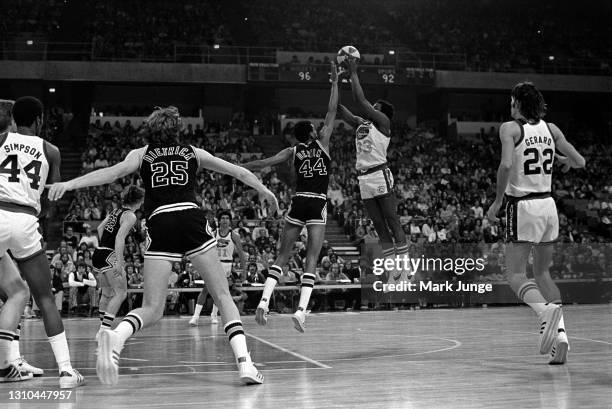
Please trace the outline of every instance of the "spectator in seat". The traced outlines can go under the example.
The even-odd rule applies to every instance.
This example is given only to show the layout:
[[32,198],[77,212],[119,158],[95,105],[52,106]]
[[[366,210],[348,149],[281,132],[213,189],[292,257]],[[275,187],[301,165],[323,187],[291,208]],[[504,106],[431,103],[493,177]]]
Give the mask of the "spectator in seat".
[[340,265],[336,263],[333,263],[330,268],[330,269],[329,273],[325,276],[325,281],[335,281],[333,282],[342,281],[350,281],[350,280],[345,274],[341,272],[340,267]]
[[258,271],[257,264],[251,261],[248,265],[247,269],[246,282],[247,282],[251,284],[255,283],[259,283],[264,284],[265,282],[265,278],[263,274]]
[[79,240],[77,236],[75,234],[74,236],[74,231],[72,226],[68,226],[62,239],[64,241],[68,244],[72,246],[73,249],[77,248]]
[[76,271],[69,273],[68,278],[68,282],[70,289],[70,298],[69,306],[71,312],[75,312],[76,308],[79,304],[89,303],[91,307],[91,303],[96,294],[96,287],[97,283],[94,275],[90,273],[88,274],[86,270],[86,265],[83,263],[79,263],[77,267]]
[[85,229],[85,233],[81,238],[79,242],[79,249],[83,251],[86,249],[81,249],[81,244],[86,244],[87,247],[96,249],[98,247],[99,243],[97,235],[94,234],[90,225],[88,224],[84,225]]

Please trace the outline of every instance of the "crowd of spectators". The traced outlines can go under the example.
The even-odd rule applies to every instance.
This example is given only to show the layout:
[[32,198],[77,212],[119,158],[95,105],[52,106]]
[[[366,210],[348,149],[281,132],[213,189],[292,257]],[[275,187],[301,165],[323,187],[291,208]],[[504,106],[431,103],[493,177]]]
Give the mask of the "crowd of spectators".
[[[280,7],[272,0],[254,2],[234,1],[221,3],[187,1],[177,5],[157,0],[142,2],[111,1],[102,3],[89,0],[80,2],[75,12],[76,2],[70,1],[41,3],[30,0],[18,0],[11,3],[5,10],[6,17],[0,24],[0,37],[11,38],[11,34],[26,31],[40,32],[52,41],[66,38],[73,29],[71,24],[60,25],[60,20],[71,13],[89,11],[89,15],[80,22],[83,36],[79,41],[93,42],[93,57],[108,59],[172,60],[184,53],[196,55],[206,53],[196,47],[218,45],[222,48],[228,45],[277,47],[290,51],[330,52],[345,44],[353,44],[363,52],[385,54],[392,48],[400,60],[402,55],[412,58],[415,53],[429,53],[465,55],[464,69],[479,71],[531,71],[562,72],[565,67],[572,66],[575,74],[611,74],[612,50],[602,38],[609,38],[612,33],[609,22],[612,12],[609,2],[597,0],[580,7],[570,2],[517,0],[512,2],[494,2],[490,0],[414,0],[407,2],[394,1],[379,3],[358,0],[287,2]],[[237,58],[233,63],[243,63]]]

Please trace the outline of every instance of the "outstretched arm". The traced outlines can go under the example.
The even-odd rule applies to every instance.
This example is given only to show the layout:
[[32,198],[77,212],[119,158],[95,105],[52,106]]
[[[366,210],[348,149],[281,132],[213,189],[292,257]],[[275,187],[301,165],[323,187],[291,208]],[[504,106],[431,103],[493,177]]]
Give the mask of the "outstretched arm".
[[349,59],[351,86],[353,98],[370,120],[371,120],[384,131],[390,129],[390,121],[385,114],[375,109],[366,99],[362,88],[360,84],[357,72],[357,66],[354,59]]
[[252,170],[258,170],[270,166],[276,165],[285,162],[290,159],[293,154],[293,148],[289,148],[284,149],[273,156],[268,158],[253,161],[246,163],[242,165],[245,169]]
[[338,106],[338,112],[341,119],[348,123],[351,127],[355,128],[365,121],[361,118],[357,116],[352,114],[350,110],[340,103]]
[[121,162],[111,167],[100,169],[69,181],[61,183],[55,183],[47,186],[49,190],[48,196],[50,200],[58,200],[66,193],[64,192],[91,186],[95,186],[107,184],[137,171],[140,165],[143,153],[145,148],[141,148],[129,152],[125,159]]
[[198,157],[200,168],[203,168],[229,175],[237,179],[256,190],[260,193],[260,202],[267,200],[271,207],[271,212],[274,213],[278,207],[278,203],[274,194],[262,184],[262,183],[253,173],[246,169],[223,160],[214,156],[202,149],[194,148]]
[[564,166],[563,171],[565,172],[569,170],[569,168],[580,168],[584,167],[586,163],[584,158],[565,137],[561,130],[553,123],[548,123],[551,132],[555,140],[556,148],[565,156],[556,155],[557,160]]
[[319,134],[321,143],[325,149],[329,150],[329,141],[334,128],[334,125],[338,103],[338,74],[336,66],[333,61],[331,64],[331,79],[332,85],[327,113],[325,119],[324,125]]

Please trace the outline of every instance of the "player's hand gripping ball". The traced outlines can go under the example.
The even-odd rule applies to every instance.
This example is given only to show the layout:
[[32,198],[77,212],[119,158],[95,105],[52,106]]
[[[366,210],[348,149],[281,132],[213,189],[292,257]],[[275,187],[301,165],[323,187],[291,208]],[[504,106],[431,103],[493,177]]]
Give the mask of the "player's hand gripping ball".
[[348,45],[343,47],[338,51],[336,59],[339,65],[346,70],[349,68],[348,63],[349,59],[353,60],[357,62],[360,58],[360,54],[358,50],[353,46]]

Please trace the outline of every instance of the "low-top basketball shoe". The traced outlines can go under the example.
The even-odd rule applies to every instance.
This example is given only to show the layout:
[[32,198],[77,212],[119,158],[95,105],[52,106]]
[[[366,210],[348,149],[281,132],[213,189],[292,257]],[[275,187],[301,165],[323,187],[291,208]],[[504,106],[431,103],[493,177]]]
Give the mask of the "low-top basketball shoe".
[[257,369],[253,363],[250,358],[245,357],[241,357],[237,359],[240,380],[244,385],[262,384],[264,381],[264,377],[262,373]]
[[19,357],[12,363],[16,364],[19,369],[23,372],[31,372],[34,377],[38,377],[43,375],[44,373],[43,369],[39,368],[36,367],[28,363],[23,357]]
[[558,333],[556,339],[553,346],[551,350],[551,358],[549,362],[550,365],[561,365],[567,363],[567,355],[570,348],[568,338],[564,330]]
[[198,326],[198,317],[192,317],[189,321],[189,325],[192,326]]
[[23,370],[18,367],[15,363],[11,363],[7,368],[0,369],[0,382],[17,382],[24,381],[32,379],[33,375],[32,373]]
[[67,389],[74,388],[80,386],[85,385],[85,379],[76,369],[72,368],[67,371],[63,371],[60,373],[59,384],[61,389]]
[[554,343],[557,337],[557,332],[559,321],[562,316],[562,311],[560,306],[555,304],[549,304],[545,307],[546,309],[539,315],[540,323],[540,354],[548,354],[551,350]]
[[213,324],[217,324],[219,322],[218,319],[217,315],[215,315],[211,314],[211,323]]
[[255,317],[256,323],[262,326],[263,326],[267,325],[269,310],[268,306],[264,303],[260,303],[257,307]]
[[292,319],[294,326],[295,329],[300,332],[304,334],[306,326],[305,324],[306,314],[303,310],[299,309],[293,314]]
[[119,355],[120,351],[118,335],[113,331],[103,331],[100,337],[98,345],[98,353],[97,357],[96,370],[98,377],[103,384],[108,385],[114,385],[118,382],[119,362]]

